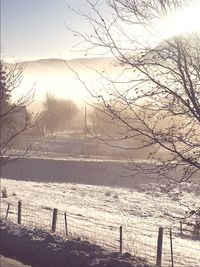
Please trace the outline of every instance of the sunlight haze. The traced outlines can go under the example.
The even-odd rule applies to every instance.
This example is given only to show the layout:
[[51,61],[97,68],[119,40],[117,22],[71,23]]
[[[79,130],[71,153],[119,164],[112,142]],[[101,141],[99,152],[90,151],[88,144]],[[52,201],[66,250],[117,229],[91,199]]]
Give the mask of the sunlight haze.
[[200,1],[195,2],[184,9],[180,10],[177,12],[170,15],[160,23],[160,21],[158,27],[156,24],[156,28],[157,28],[159,33],[164,39],[181,34],[184,34],[196,31],[200,31],[200,5]]

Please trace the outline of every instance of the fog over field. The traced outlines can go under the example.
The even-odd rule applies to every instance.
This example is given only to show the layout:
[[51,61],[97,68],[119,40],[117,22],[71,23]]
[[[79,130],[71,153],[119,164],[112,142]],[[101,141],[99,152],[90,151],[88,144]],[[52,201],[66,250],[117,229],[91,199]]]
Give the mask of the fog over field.
[[[16,63],[24,69],[22,73],[22,78],[21,83],[19,89],[14,92],[13,98],[17,97],[21,94],[28,91],[34,86],[36,90],[35,91],[35,100],[33,106],[38,106],[39,107],[46,93],[49,92],[55,95],[56,97],[61,98],[71,99],[79,104],[83,104],[83,100],[91,99],[91,95],[87,92],[81,83],[77,78],[75,74],[70,68],[72,68],[91,88],[95,88],[99,89],[101,85],[100,76],[95,72],[109,71],[109,75],[110,74],[118,73],[115,61],[111,58],[103,58],[101,57],[97,58],[83,58],[71,60],[55,59],[44,59],[33,61],[28,61]],[[16,65],[13,63],[8,63],[6,64],[9,68],[13,68]]]

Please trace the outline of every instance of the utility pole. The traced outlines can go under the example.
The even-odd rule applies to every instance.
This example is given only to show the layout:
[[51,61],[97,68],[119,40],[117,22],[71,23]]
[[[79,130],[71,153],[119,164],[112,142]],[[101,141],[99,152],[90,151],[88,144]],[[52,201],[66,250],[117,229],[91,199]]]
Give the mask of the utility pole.
[[87,139],[87,110],[85,105],[85,129],[84,127],[85,140]]

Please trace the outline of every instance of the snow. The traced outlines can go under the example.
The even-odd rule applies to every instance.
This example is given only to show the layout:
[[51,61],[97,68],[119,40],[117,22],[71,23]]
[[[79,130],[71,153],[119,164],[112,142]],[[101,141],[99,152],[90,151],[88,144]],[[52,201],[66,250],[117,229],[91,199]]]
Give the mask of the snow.
[[3,267],[32,267],[29,265],[25,265],[20,262],[13,259],[8,258],[4,257],[1,255],[0,256],[0,266]]
[[[123,251],[130,252],[136,256],[145,257],[152,263],[155,263],[156,255],[157,234],[159,225],[164,227],[163,266],[170,266],[170,251],[169,228],[172,228],[173,236],[174,265],[180,267],[200,267],[200,241],[191,239],[193,237],[181,237],[179,231],[179,221],[185,214],[187,204],[195,203],[194,208],[200,206],[199,189],[199,185],[193,184],[183,186],[181,195],[171,198],[162,187],[151,180],[147,183],[143,180],[130,187],[114,187],[112,183],[110,186],[87,184],[81,184],[79,178],[78,183],[44,182],[38,182],[14,180],[3,178],[0,185],[7,188],[8,199],[1,199],[2,205],[2,216],[5,216],[7,202],[11,202],[11,213],[9,213],[9,218],[16,221],[16,217],[17,201],[22,200],[22,223],[34,226],[38,224],[39,226],[50,229],[52,217],[52,208],[59,208],[58,227],[58,232],[65,233],[63,212],[67,212],[68,230],[71,234],[85,237],[99,245],[103,245],[111,250],[119,250],[119,226],[123,225]],[[107,179],[112,182],[111,176]],[[128,180],[123,181],[129,184]],[[123,178],[118,176],[118,180]]]

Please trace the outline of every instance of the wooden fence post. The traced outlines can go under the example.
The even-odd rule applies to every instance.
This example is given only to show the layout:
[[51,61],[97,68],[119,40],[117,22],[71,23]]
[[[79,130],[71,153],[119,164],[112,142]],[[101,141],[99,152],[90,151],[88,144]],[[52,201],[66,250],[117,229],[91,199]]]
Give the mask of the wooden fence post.
[[68,228],[67,221],[67,217],[66,213],[64,213],[65,223],[66,236],[68,236]]
[[8,215],[10,207],[10,203],[8,203],[8,205],[5,218],[6,220],[8,217]]
[[171,261],[172,265],[170,266],[174,267],[173,254],[173,249],[172,236],[172,231],[170,228],[170,241],[171,255]]
[[56,227],[57,219],[58,209],[55,209],[54,207],[53,213],[52,226],[52,230],[51,228],[52,232],[54,232],[56,231]]
[[180,221],[180,233],[182,236],[183,233],[183,231],[182,228],[183,230],[182,225],[182,221]]
[[162,263],[162,252],[163,236],[163,227],[159,227],[158,237],[157,244],[157,253],[156,266],[161,267]]
[[18,224],[21,224],[21,214],[22,206],[22,202],[20,201],[18,201]]
[[122,254],[122,226],[120,226],[120,241],[119,239],[120,245],[120,251]]

